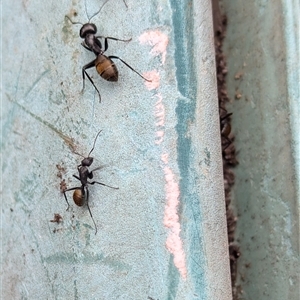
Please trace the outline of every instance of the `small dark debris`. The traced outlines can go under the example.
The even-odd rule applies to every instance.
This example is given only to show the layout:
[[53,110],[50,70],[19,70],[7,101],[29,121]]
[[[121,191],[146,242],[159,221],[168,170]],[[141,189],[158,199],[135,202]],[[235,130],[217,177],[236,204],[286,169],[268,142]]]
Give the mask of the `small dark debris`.
[[49,221],[51,222],[58,223],[58,224],[62,222],[63,220],[62,216],[59,214],[55,213],[54,215],[54,219]]
[[234,77],[235,80],[239,80],[243,78],[244,73],[243,72],[240,72],[236,73],[236,75]]
[[63,174],[66,172],[65,168],[62,166],[58,164],[57,163],[56,167],[58,170],[57,177],[61,179],[62,179]]
[[242,95],[240,91],[238,90],[237,89],[235,93],[235,97],[237,100],[241,99]]
[[229,252],[230,258],[231,260],[235,260],[239,258],[241,255],[239,248],[239,246],[235,244],[231,244],[229,247]]
[[66,191],[67,190],[67,186],[64,178],[60,183],[60,192],[62,193]]

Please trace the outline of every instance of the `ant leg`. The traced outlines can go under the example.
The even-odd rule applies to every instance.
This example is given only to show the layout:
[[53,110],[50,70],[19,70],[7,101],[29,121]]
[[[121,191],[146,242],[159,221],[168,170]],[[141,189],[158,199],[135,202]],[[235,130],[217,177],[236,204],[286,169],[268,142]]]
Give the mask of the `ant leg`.
[[223,117],[221,118],[221,122],[222,121],[230,117],[233,113],[229,113],[227,114]]
[[79,177],[78,176],[74,174],[73,177],[79,180],[80,181],[81,181]]
[[93,172],[99,170],[108,166],[109,165],[103,165],[101,166],[100,166],[90,171],[88,175],[88,178],[91,179],[93,178]]
[[99,170],[108,166],[109,165],[104,165],[100,166],[96,168],[89,172],[91,173],[95,171]]
[[83,42],[80,44],[87,50],[93,52],[88,46],[85,46],[87,45]]
[[99,96],[99,102],[101,102],[101,96],[99,91],[95,85],[93,81],[86,71],[86,69],[88,69],[94,67],[95,67],[95,61],[97,60],[93,60],[93,61],[84,66],[83,66],[82,70],[83,84],[83,90],[85,87],[85,75],[87,76],[89,80],[92,84],[97,92]]
[[96,35],[97,40],[99,38],[104,38],[104,43],[105,45],[103,53],[104,52],[108,49],[108,42],[107,40],[109,39],[117,41],[125,42],[129,42],[133,39],[131,38],[127,40],[119,39],[113,37],[97,36]]
[[89,191],[87,187],[86,188],[86,201],[89,212],[94,224],[95,228],[95,236],[97,233],[97,226],[92,215],[88,202],[89,198]]
[[113,187],[100,182],[94,181],[92,182],[88,182],[88,184],[94,185],[96,183],[101,185],[104,186],[114,189],[120,189],[117,187]]
[[144,77],[134,69],[128,64],[120,58],[116,56],[108,56],[109,58],[114,59],[118,59],[122,62],[133,71],[145,80],[149,82],[153,82],[151,80],[147,79]]
[[227,113],[224,117],[220,118],[221,133],[221,137],[223,137],[227,141],[226,145],[222,150],[224,151],[232,142],[232,141],[229,137],[229,136],[231,132],[231,126],[229,122],[225,122],[223,121],[227,119],[233,114],[231,113]]
[[[81,22],[75,22],[71,20],[69,16],[65,15],[65,19],[66,18],[74,25],[78,24],[83,25]],[[125,0],[123,0],[123,1],[124,1]]]
[[220,109],[226,112],[227,114],[227,111],[224,107],[220,106],[219,105],[219,109]]
[[229,137],[223,136],[226,140],[227,142],[226,146],[221,150],[224,151],[231,145],[232,142],[233,141],[228,138]]
[[63,193],[68,206],[67,207],[66,211],[68,211],[69,207],[70,207],[69,203],[67,199],[67,197],[65,193],[66,191],[63,192]]
[[63,193],[66,201],[68,205],[67,209],[65,210],[68,211],[70,205],[69,204],[68,200],[67,199],[66,192],[68,191],[77,190],[75,189],[79,189],[82,187],[73,187],[75,188],[70,188],[65,190]]

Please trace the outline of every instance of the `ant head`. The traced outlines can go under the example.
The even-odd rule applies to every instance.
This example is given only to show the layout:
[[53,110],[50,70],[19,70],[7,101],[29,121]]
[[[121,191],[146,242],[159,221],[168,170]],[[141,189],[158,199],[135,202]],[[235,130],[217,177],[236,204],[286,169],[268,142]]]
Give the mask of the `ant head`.
[[[84,24],[80,22],[73,22],[67,15],[66,18],[73,24],[81,24],[82,26],[82,28],[80,30],[80,37],[84,39],[85,38],[87,34],[96,34],[97,30],[97,26],[96,28],[95,24],[91,23],[92,18],[93,18],[100,13],[100,12],[103,7],[109,0],[106,0],[102,5],[99,10],[90,17],[88,17],[86,2],[85,0],[85,11],[88,18],[88,22],[85,24]],[[123,0],[124,4],[125,4],[126,8],[128,7],[125,1],[126,0]]]
[[97,30],[97,28],[95,24],[91,23],[87,23],[85,24],[81,27],[79,35],[80,35],[80,37],[84,39],[88,34],[96,34]]
[[[100,13],[100,12],[103,7],[109,0],[106,0],[102,5],[99,10],[90,17],[88,17],[86,2],[85,3],[85,8],[86,14],[88,18],[88,22],[84,24],[80,22],[76,22],[72,21],[67,15],[66,18],[73,24],[78,24],[82,25],[81,29],[79,34],[81,38],[85,38],[87,34],[96,34],[97,30],[97,26],[96,28],[95,24],[91,23],[92,18],[93,18]],[[126,2],[124,2],[126,6],[127,8],[127,6]]]
[[93,157],[86,157],[88,158],[84,158],[81,163],[81,167],[82,166],[85,167],[83,166],[89,167],[93,162]]

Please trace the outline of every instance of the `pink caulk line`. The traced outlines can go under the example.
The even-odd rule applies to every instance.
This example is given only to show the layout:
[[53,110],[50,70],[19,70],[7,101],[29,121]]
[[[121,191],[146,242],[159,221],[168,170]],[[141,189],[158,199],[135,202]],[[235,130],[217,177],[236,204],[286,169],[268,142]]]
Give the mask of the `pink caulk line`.
[[161,160],[165,163],[164,170],[166,184],[165,185],[166,202],[164,214],[164,225],[169,229],[168,236],[166,242],[166,246],[169,252],[173,254],[174,258],[174,264],[183,278],[186,279],[187,275],[186,260],[186,256],[183,248],[183,244],[180,235],[181,228],[179,220],[178,212],[179,200],[180,193],[179,186],[176,180],[173,172],[171,168],[167,166],[168,160],[168,155],[162,153]]
[[143,75],[146,78],[152,81],[145,81],[144,83],[148,89],[149,90],[158,89],[160,85],[160,76],[157,70],[151,70],[153,71],[144,72]]
[[[179,220],[178,212],[179,200],[180,193],[179,186],[175,178],[174,174],[172,170],[168,165],[168,153],[161,153],[161,159],[163,163],[163,168],[165,179],[165,195],[166,203],[164,211],[164,226],[169,229],[168,236],[166,242],[166,247],[170,253],[174,255],[174,264],[183,278],[186,279],[187,273],[185,253],[183,249],[183,244],[180,235],[181,228]],[[157,93],[158,100],[155,104],[154,112],[157,120],[156,124],[159,124],[156,134],[155,144],[159,145],[163,142],[163,138],[165,133],[164,129],[165,121],[165,108],[163,103],[163,99],[160,93]]]
[[[180,237],[181,226],[180,225],[178,211],[180,191],[178,183],[175,179],[175,176],[172,170],[168,165],[168,153],[161,153],[161,159],[163,163],[162,168],[164,172],[165,182],[165,195],[166,203],[164,211],[164,226],[168,228],[168,236],[166,242],[166,247],[173,256],[174,264],[183,278],[186,279],[187,275],[186,260],[186,256],[183,247],[183,243]],[[166,53],[168,42],[168,36],[160,31],[156,30],[154,31],[149,31],[142,34],[139,39],[141,44],[150,44],[152,47],[151,54],[155,56],[162,55],[162,64],[164,64],[166,59]],[[163,103],[163,98],[161,94],[157,93],[158,100],[155,104],[154,113],[156,120],[155,124],[157,129],[156,132],[155,144],[160,145],[163,141],[165,133],[165,107]],[[152,81],[150,82],[145,82],[146,87],[150,90],[158,90],[160,83],[160,78],[159,73],[155,70],[148,72],[142,74]]]
[[159,145],[160,144],[163,142],[164,132],[163,130],[159,131],[156,131],[156,133],[155,144]]
[[158,96],[158,100],[155,104],[155,106],[154,113],[156,118],[156,122],[155,124],[157,128],[155,144],[159,145],[160,144],[163,142],[164,133],[165,115],[165,108],[162,102],[162,97],[160,93],[156,94],[157,98]]
[[139,38],[140,43],[143,44],[148,44],[153,47],[152,48],[150,52],[153,56],[156,56],[161,55],[162,57],[162,64],[164,64],[166,59],[166,52],[169,40],[167,35],[159,30],[155,30],[153,31],[148,31],[143,33]]

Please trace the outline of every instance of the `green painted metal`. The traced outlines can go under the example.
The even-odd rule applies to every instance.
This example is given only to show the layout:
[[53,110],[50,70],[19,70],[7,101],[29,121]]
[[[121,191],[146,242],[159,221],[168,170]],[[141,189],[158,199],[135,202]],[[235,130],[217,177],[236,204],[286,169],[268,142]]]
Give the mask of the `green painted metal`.
[[[69,15],[75,21],[87,22],[86,11],[90,16],[99,9],[99,1],[84,1],[25,1],[17,3],[6,1],[3,6],[3,87],[2,134],[3,173],[2,210],[2,299],[136,299],[231,299],[230,282],[220,148],[211,7],[209,1],[182,2],[172,1],[127,1],[128,9],[121,0],[110,0],[92,21],[97,24],[99,35],[133,39],[127,43],[109,41],[108,55],[118,55],[138,71],[154,79],[148,84],[119,61],[115,61],[119,71],[119,83],[106,82],[92,69],[88,71],[102,94],[102,104],[88,80],[82,93],[81,68],[95,57],[81,46],[78,34],[81,25],[72,25],[64,16]],[[94,167],[106,166],[94,174],[96,180],[119,187],[119,191],[96,185],[90,187],[90,207],[98,228],[97,236],[86,205],[81,208],[72,203],[72,192],[67,193],[72,207],[66,212],[66,204],[59,185],[64,178],[68,188],[79,185],[73,176],[82,158],[76,152],[87,155],[100,128],[102,131],[93,150]],[[62,215],[63,223],[50,222],[56,213]]]
[[224,48],[228,64],[228,89],[232,102],[228,107],[228,111],[233,112],[233,129],[239,164],[235,169],[236,179],[233,196],[233,202],[238,218],[236,237],[241,247],[241,256],[238,261],[238,279],[236,286],[240,299],[299,299],[299,180],[300,176],[299,161],[299,55],[299,3],[295,1],[248,1],[239,2],[223,0],[224,11],[228,18],[228,29]]

